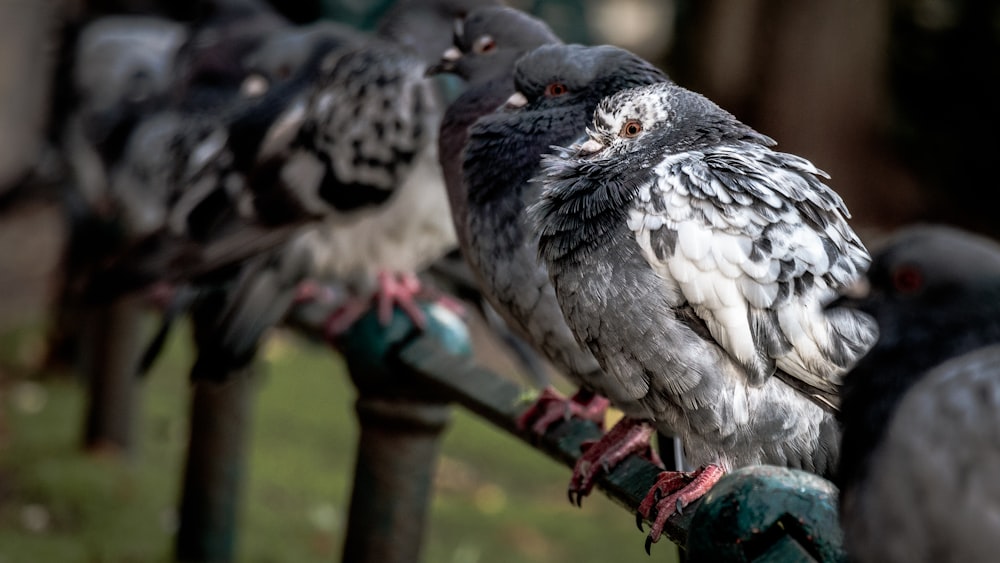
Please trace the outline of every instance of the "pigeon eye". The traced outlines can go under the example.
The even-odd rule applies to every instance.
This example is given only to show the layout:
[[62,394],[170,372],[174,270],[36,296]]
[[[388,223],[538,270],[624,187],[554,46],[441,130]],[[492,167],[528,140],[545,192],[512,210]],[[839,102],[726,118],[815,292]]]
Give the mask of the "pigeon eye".
[[629,120],[624,123],[620,131],[619,136],[626,138],[633,138],[639,135],[642,131],[642,124],[637,120]]
[[568,88],[564,84],[560,83],[552,83],[547,86],[545,91],[545,95],[549,97],[554,97],[561,96],[568,93]]
[[483,54],[491,52],[496,49],[496,42],[490,35],[483,35],[476,40],[473,46],[473,51],[479,54]]
[[912,294],[916,293],[922,289],[924,284],[923,276],[920,270],[916,267],[912,265],[903,265],[896,269],[893,275],[893,285],[899,293],[906,294]]

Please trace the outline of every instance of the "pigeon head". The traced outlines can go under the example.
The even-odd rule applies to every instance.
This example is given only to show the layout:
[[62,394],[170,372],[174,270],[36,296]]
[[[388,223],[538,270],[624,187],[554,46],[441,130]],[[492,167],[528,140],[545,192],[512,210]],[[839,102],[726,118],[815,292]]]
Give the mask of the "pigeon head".
[[882,327],[880,340],[884,344],[912,336],[913,332],[939,326],[949,321],[959,323],[981,314],[992,314],[1000,305],[1000,301],[989,296],[1000,297],[1000,244],[984,237],[943,225],[921,225],[902,230],[889,239],[874,255],[872,264],[861,283],[831,305],[853,307],[876,317]]
[[366,39],[364,34],[348,26],[327,20],[321,20],[310,24],[299,26],[290,26],[272,33],[245,57],[244,63],[247,69],[247,75],[241,84],[241,92],[248,97],[260,96],[274,85],[295,76],[317,52],[330,52],[349,45],[359,45]]
[[594,113],[593,128],[588,131],[589,139],[579,147],[582,155],[591,155],[599,152],[609,155],[632,152],[642,146],[642,138],[655,138],[657,146],[667,147],[671,151],[681,151],[718,143],[725,140],[746,140],[766,145],[775,144],[771,139],[754,131],[704,96],[670,83],[659,83],[622,91],[601,101]]
[[525,55],[516,63],[514,76],[516,92],[508,101],[507,108],[523,108],[527,110],[542,110],[559,107],[580,106],[589,114],[601,99],[623,89],[669,80],[663,72],[648,62],[627,50],[608,45],[595,46],[567,45],[543,45]]
[[77,43],[73,73],[73,84],[93,139],[104,139],[122,121],[136,115],[142,114],[159,105],[168,94],[173,80],[175,59],[187,38],[188,33],[182,25],[164,19],[139,16],[110,16],[97,19],[82,30]]
[[412,50],[428,65],[436,63],[441,55],[449,46],[453,28],[473,10],[478,7],[496,5],[500,4],[499,0],[399,0],[380,20],[377,31],[380,36]]
[[548,43],[560,43],[559,39],[545,22],[517,9],[503,6],[488,6],[474,10],[463,20],[457,20],[454,31],[453,46],[445,51],[440,62],[429,70],[428,74],[453,73],[470,82],[477,82],[509,71],[516,60],[527,51]]
[[851,307],[870,313],[879,322],[879,338],[875,346],[846,376],[841,390],[842,406],[840,417],[844,430],[841,464],[838,473],[839,484],[854,482],[866,473],[869,455],[881,438],[886,422],[903,394],[924,372],[947,359],[985,345],[1000,342],[1000,245],[989,239],[950,227],[922,225],[900,230],[876,251],[862,287],[833,303],[829,307]]

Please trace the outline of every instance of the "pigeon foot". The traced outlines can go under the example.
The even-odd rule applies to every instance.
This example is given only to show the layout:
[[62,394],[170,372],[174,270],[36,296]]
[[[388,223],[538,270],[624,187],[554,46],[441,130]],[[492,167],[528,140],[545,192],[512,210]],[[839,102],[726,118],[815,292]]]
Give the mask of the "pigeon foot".
[[610,403],[607,399],[588,390],[580,389],[571,398],[567,398],[550,386],[544,389],[534,404],[518,417],[517,424],[518,428],[523,430],[530,427],[531,431],[536,434],[543,434],[555,423],[575,416],[582,419],[594,421],[599,427],[603,428],[604,416]]
[[651,439],[656,430],[645,421],[625,417],[612,427],[601,439],[584,444],[584,452],[575,464],[568,489],[570,503],[581,507],[583,498],[591,492],[598,475],[609,472],[631,454],[636,453],[658,465],[663,466],[658,454],[651,444]]
[[724,470],[716,464],[708,464],[692,472],[663,471],[638,508],[637,524],[641,531],[643,519],[650,519],[655,510],[655,516],[645,543],[646,552],[650,552],[651,545],[659,540],[667,520],[675,511],[679,513],[687,506],[707,493],[724,474]]
[[394,306],[398,306],[421,331],[426,325],[426,317],[417,305],[416,296],[420,294],[423,288],[417,276],[412,273],[395,273],[382,271],[377,275],[378,288],[373,298],[349,298],[328,317],[325,328],[325,335],[330,341],[335,341],[345,333],[374,306],[380,323],[385,327],[390,323]]

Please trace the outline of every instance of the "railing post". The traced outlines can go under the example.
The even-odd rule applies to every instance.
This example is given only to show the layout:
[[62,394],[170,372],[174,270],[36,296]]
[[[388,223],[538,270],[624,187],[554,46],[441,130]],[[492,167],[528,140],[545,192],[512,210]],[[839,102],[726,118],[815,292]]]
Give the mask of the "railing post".
[[377,396],[365,393],[359,397],[356,407],[361,429],[357,453],[347,532],[343,553],[343,561],[363,563],[413,563],[421,550],[442,432],[450,419],[451,408],[446,404]]
[[[398,311],[388,327],[381,327],[373,314],[361,319],[338,345],[343,351],[351,377],[359,393],[356,408],[361,429],[358,445],[352,494],[342,561],[356,563],[412,563],[420,558],[441,438],[451,416],[451,407],[445,400],[431,393],[394,363],[395,351],[416,334],[414,326]],[[433,305],[424,308],[428,318],[427,332],[433,333],[456,353],[468,355],[470,348],[464,325],[449,323]]]
[[90,309],[90,322],[86,330],[87,344],[84,359],[86,383],[88,387],[85,425],[83,440],[85,449],[92,451],[111,451],[117,453],[129,453],[133,445],[133,424],[136,389],[136,372],[140,342],[143,307],[142,297],[126,296],[113,302],[104,308],[94,307]]
[[217,563],[233,561],[239,503],[244,481],[248,428],[252,410],[253,385],[252,366],[228,375],[224,384],[204,381],[193,384],[190,421],[190,433],[179,516],[180,525],[175,545],[175,559],[182,562]]

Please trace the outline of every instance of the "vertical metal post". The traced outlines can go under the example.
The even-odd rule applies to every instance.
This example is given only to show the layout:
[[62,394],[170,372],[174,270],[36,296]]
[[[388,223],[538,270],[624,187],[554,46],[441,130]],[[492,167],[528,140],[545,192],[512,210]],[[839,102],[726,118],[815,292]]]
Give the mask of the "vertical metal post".
[[252,368],[228,374],[224,383],[200,382],[193,384],[190,421],[191,425],[180,510],[180,526],[175,545],[176,561],[193,562],[228,562],[233,560],[237,525],[237,515],[244,481],[248,432],[252,406],[253,386]]
[[92,321],[87,328],[89,344],[87,352],[85,373],[88,387],[88,401],[83,441],[86,449],[94,451],[130,452],[133,446],[133,423],[135,404],[136,370],[140,343],[139,338],[143,309],[142,298],[130,296],[119,299],[102,309],[95,308],[91,316]]
[[450,407],[444,403],[361,394],[356,406],[361,427],[343,561],[362,563],[411,563],[419,559],[442,432],[450,419]]

